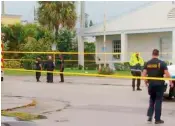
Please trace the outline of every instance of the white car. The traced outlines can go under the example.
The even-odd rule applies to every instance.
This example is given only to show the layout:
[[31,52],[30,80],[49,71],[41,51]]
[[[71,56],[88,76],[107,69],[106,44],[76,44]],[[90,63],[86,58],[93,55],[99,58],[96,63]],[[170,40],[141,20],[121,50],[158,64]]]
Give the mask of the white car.
[[12,117],[1,116],[1,126],[37,126],[36,123],[35,123],[31,121],[20,121],[18,118]]
[[[169,83],[169,81],[167,80],[165,81],[166,85],[166,89],[164,93],[164,94],[168,94],[169,99],[170,98],[174,98],[175,97],[175,81],[173,81],[174,85],[174,87],[172,88],[170,88]],[[175,79],[175,65],[170,65],[169,67],[168,65],[168,70],[171,76],[171,77]]]
[[4,79],[4,73],[2,69],[1,71],[1,81],[5,80]]

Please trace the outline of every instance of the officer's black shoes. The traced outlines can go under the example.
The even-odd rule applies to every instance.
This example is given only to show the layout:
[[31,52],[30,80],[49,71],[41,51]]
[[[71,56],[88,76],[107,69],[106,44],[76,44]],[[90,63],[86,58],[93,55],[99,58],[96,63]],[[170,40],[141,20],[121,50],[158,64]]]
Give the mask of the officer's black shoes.
[[135,88],[133,88],[133,91],[135,91]]
[[162,120],[158,120],[160,121],[155,121],[155,124],[163,124],[165,122]]
[[[160,121],[155,121],[155,124],[163,124],[165,122],[162,120],[158,120]],[[150,116],[147,121],[151,123],[152,122],[152,118]]]
[[150,122],[152,122],[152,118],[150,116],[147,121]]
[[53,81],[47,81],[47,83],[53,83]]
[[142,91],[142,89],[138,88],[137,87],[137,91]]

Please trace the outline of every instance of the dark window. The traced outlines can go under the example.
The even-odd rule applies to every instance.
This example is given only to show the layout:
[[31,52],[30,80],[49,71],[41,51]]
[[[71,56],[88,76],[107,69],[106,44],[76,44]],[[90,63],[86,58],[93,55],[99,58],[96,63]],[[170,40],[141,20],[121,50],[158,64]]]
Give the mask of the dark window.
[[[113,43],[113,53],[121,53],[121,40],[114,40]],[[116,59],[120,59],[121,55],[120,57],[121,54],[113,54],[113,57]]]

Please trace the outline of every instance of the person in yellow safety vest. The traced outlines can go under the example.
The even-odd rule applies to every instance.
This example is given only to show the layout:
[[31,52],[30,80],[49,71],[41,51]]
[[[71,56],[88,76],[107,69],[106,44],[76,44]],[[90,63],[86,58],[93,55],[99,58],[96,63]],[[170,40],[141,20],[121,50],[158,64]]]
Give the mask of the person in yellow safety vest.
[[[137,76],[140,77],[141,75],[142,69],[144,65],[144,61],[142,57],[140,56],[138,52],[134,53],[131,55],[131,56],[129,64],[130,64],[131,73],[133,76]],[[141,81],[142,80],[138,79],[137,80],[137,91],[141,91],[142,89],[140,87]],[[134,92],[135,90],[135,80],[136,80],[134,77],[132,80],[132,86]]]

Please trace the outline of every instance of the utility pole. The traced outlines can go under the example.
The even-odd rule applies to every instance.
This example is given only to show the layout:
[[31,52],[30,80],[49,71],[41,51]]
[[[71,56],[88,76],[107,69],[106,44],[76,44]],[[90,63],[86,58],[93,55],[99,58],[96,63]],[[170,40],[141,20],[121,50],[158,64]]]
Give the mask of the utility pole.
[[80,1],[80,26],[79,30],[80,28],[78,35],[78,64],[82,66],[83,66],[83,70],[84,68],[84,42],[83,37],[85,25],[85,1]]
[[81,18],[80,25],[81,23],[81,28],[85,28],[85,1],[81,1]]
[[5,3],[6,2],[2,1],[2,15],[5,15]]
[[[106,5],[104,7],[104,67],[106,67]],[[104,4],[106,4],[106,3],[105,1]]]
[[34,7],[34,23],[37,23],[37,17],[36,12],[37,14],[35,6]]

